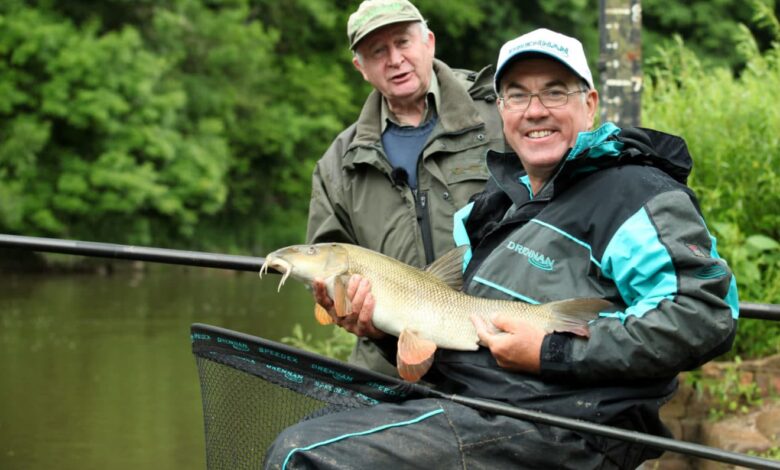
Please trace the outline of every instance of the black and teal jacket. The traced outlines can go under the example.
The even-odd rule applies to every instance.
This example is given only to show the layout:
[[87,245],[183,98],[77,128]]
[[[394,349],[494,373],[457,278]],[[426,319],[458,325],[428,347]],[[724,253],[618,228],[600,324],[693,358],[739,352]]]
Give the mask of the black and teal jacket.
[[472,248],[465,262],[465,292],[482,297],[512,299],[536,304],[577,297],[605,297],[621,308],[604,313],[590,324],[590,339],[559,333],[548,334],[542,346],[541,375],[524,375],[500,369],[486,349],[475,352],[439,351],[433,364],[441,374],[440,386],[452,391],[601,422],[626,422],[625,427],[652,432],[664,432],[656,411],[675,389],[677,373],[694,368],[730,349],[735,334],[738,304],[735,280],[726,262],[718,257],[715,241],[702,218],[694,193],[685,185],[692,163],[683,139],[648,129],[620,129],[609,123],[592,132],[584,132],[539,193],[532,196],[526,175],[516,154],[488,153],[487,162],[491,177],[485,190],[456,215],[455,236],[458,245],[468,244]]

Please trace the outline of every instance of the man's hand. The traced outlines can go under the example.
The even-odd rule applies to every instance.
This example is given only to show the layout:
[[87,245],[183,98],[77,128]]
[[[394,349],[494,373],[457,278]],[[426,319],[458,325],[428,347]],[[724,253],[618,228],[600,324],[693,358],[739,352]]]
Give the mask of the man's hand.
[[369,280],[359,275],[352,275],[347,286],[347,297],[351,305],[351,314],[340,318],[336,313],[333,300],[328,295],[323,279],[315,279],[312,284],[315,301],[327,310],[333,319],[334,323],[355,335],[378,339],[386,335],[385,333],[375,328],[372,322],[372,316],[376,301],[371,293],[371,285]]
[[491,351],[499,366],[506,369],[526,372],[539,373],[541,365],[540,360],[542,342],[546,334],[545,331],[528,323],[502,315],[497,315],[493,320],[492,325],[476,315],[472,315],[471,319],[475,326],[481,343]]

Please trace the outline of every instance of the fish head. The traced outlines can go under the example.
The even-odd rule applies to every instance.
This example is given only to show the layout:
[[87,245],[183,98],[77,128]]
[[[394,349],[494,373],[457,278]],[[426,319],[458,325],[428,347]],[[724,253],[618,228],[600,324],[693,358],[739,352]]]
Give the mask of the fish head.
[[288,246],[275,251],[267,255],[260,272],[261,276],[267,272],[269,268],[278,271],[283,275],[279,285],[279,290],[289,276],[310,285],[315,278],[326,279],[349,272],[349,258],[347,250],[338,243],[323,243],[321,244],[299,245]]

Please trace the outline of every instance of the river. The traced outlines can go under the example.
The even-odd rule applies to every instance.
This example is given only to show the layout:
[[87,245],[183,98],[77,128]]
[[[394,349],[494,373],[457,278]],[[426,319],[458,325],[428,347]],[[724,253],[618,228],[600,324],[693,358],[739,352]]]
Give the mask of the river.
[[143,272],[132,268],[132,263],[115,263],[121,268],[109,275],[83,274],[0,274],[0,468],[5,470],[56,468],[66,470],[74,469],[205,468],[204,434],[199,382],[189,336],[189,326],[196,322],[215,325],[274,340],[290,334],[296,321],[317,339],[329,336],[331,327],[319,327],[313,320],[311,295],[297,282],[288,282],[278,295],[276,291],[278,276],[260,280],[256,274],[201,268],[188,268],[147,264]]

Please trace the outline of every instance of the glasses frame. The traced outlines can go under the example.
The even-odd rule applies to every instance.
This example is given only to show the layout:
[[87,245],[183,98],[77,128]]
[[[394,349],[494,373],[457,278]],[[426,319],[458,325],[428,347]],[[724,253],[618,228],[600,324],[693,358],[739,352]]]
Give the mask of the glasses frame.
[[548,89],[535,93],[523,93],[529,97],[527,105],[522,109],[508,105],[507,99],[503,96],[498,99],[502,104],[503,111],[504,110],[511,113],[524,113],[529,108],[534,97],[538,99],[541,105],[548,109],[556,109],[567,105],[569,101],[569,97],[574,94],[582,93],[586,93],[591,90],[585,89],[579,89],[564,93],[566,98],[564,102],[562,103],[550,106],[545,103],[542,97],[543,94],[553,90]]

